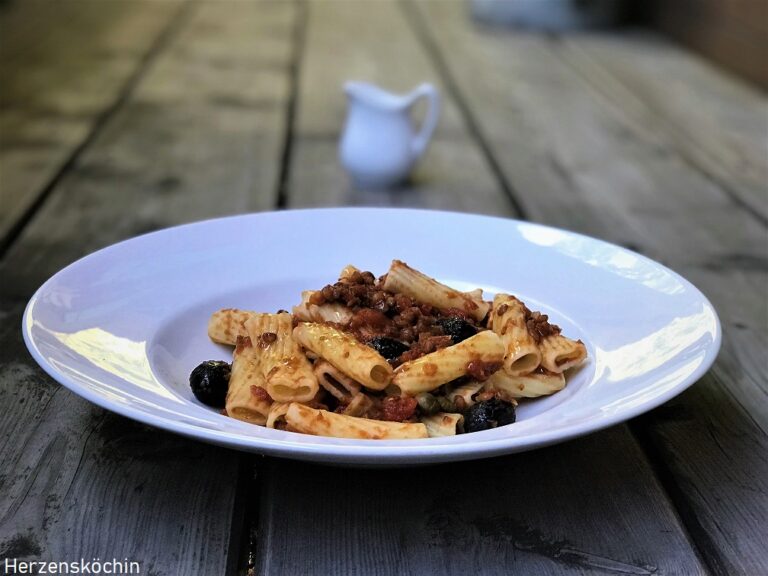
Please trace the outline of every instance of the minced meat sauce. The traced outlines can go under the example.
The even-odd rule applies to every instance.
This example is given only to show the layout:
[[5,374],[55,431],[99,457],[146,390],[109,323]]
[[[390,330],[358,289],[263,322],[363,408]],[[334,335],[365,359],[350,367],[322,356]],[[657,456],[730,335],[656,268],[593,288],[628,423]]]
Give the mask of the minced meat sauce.
[[[353,334],[358,340],[373,347],[376,339],[387,338],[402,343],[403,352],[387,360],[394,367],[454,344],[468,336],[466,330],[450,333],[446,327],[459,323],[465,328],[469,325],[469,334],[487,329],[485,319],[478,323],[466,311],[456,308],[440,310],[430,305],[421,303],[406,295],[388,292],[382,288],[386,276],[376,279],[371,272],[354,271],[344,279],[324,287],[310,296],[309,304],[320,305],[338,303],[353,311],[351,317],[346,323],[334,325]],[[416,398],[394,396],[368,391],[369,400],[364,409],[365,417],[377,420],[405,422],[417,421],[420,408]],[[525,308],[527,324],[536,341],[560,330],[557,326],[549,324],[546,316]],[[501,363],[487,363],[477,359],[468,363],[467,376],[456,382],[472,378],[483,381],[501,367]],[[316,403],[316,407],[346,413],[349,401],[328,397],[322,401],[329,404]],[[468,407],[459,395],[452,409],[462,412]],[[485,392],[482,399],[499,396],[500,392]]]
[[[556,335],[561,333],[561,328],[555,324],[551,324],[548,319],[548,315],[535,311],[532,312],[522,301],[515,299],[522,307],[525,319],[525,323],[529,333],[537,344],[543,339],[551,335]],[[499,306],[494,313],[498,316],[502,316],[508,311],[509,305],[505,303]]]
[[451,345],[454,341],[437,322],[439,318],[460,317],[478,330],[484,329],[483,325],[475,322],[465,311],[458,309],[439,310],[431,305],[419,303],[407,295],[385,291],[382,287],[384,277],[377,280],[371,272],[354,271],[348,278],[331,285],[327,285],[310,297],[309,304],[341,303],[353,312],[350,322],[339,327],[351,332],[360,342],[367,343],[377,337],[385,337],[398,340],[407,346],[407,350],[389,361],[394,367]]

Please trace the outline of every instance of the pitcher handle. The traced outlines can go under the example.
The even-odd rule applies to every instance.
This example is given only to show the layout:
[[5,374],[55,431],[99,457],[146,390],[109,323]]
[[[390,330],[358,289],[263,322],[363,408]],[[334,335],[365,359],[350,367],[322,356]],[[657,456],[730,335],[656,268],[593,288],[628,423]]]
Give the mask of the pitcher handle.
[[440,109],[440,96],[438,91],[433,85],[425,83],[417,87],[413,93],[416,97],[414,101],[426,96],[428,105],[426,115],[419,132],[414,138],[411,145],[413,154],[417,157],[422,155],[428,146],[430,139],[437,125]]

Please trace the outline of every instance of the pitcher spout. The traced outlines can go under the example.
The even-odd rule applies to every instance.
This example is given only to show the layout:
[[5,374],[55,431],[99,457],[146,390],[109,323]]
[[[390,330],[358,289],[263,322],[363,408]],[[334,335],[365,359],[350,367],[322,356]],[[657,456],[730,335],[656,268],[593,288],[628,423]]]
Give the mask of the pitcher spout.
[[419,96],[414,92],[404,95],[395,94],[384,90],[376,85],[364,82],[351,81],[344,84],[344,92],[351,101],[374,108],[390,110],[404,110],[410,107]]

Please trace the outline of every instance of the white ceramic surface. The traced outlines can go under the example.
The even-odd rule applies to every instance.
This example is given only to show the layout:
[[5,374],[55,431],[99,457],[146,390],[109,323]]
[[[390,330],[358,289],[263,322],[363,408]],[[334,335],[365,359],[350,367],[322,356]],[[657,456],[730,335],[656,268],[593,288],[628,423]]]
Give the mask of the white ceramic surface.
[[[471,459],[532,449],[610,426],[653,408],[677,394],[701,377],[713,362],[721,343],[717,314],[703,295],[682,277],[647,258],[611,244],[552,228],[505,219],[433,211],[348,208],[264,213],[201,222],[152,233],[108,247],[72,264],[47,281],[29,302],[23,321],[24,338],[33,356],[49,374],[76,393],[105,408],[146,423],[212,443],[282,457],[347,464],[392,465]],[[381,275],[395,257],[459,289],[483,288],[489,292],[506,291],[519,295],[531,308],[543,311],[571,337],[580,338],[588,345],[589,362],[569,376],[567,388],[550,397],[520,403],[517,423],[489,431],[446,438],[391,441],[331,439],[262,428],[225,417],[195,400],[188,386],[188,373],[203,359],[229,359],[231,351],[208,340],[205,327],[210,313],[225,306],[270,311],[289,308],[299,300],[299,292],[333,282],[346,263]]]
[[[406,179],[416,162],[426,150],[439,116],[440,104],[439,92],[430,84],[422,84],[406,95],[392,94],[370,84],[359,82],[347,82],[344,87],[348,100],[348,111],[339,146],[339,160],[357,186],[368,188],[384,188],[396,185]],[[426,98],[428,106],[423,124],[418,132],[411,121],[411,109],[420,98]]]

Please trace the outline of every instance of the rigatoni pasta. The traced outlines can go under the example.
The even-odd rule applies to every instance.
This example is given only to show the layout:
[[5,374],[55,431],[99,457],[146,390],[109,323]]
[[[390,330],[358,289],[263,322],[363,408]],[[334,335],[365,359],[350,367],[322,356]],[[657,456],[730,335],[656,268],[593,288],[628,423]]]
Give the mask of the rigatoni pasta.
[[259,364],[260,358],[249,337],[239,336],[237,340],[234,352],[231,372],[225,406],[227,414],[237,419],[261,425],[265,425],[272,401],[264,394],[254,393],[253,388],[259,388],[263,390],[266,383]]
[[[447,399],[451,401],[456,406],[460,408],[468,408],[474,404],[476,395],[485,387],[485,381],[473,380],[459,382],[461,383],[448,389],[445,394]],[[494,374],[499,371],[497,370]]]
[[371,439],[389,439],[424,438],[428,437],[426,426],[421,423],[414,423],[379,421],[339,414],[325,410],[319,410],[297,403],[292,403],[285,414],[286,423],[299,432],[316,435],[346,438]]
[[386,388],[392,378],[393,369],[386,359],[373,349],[364,345],[347,333],[327,324],[301,322],[294,329],[293,334],[297,341],[305,348],[327,361],[344,374],[373,390],[382,390]]
[[438,413],[436,414],[422,417],[421,422],[425,425],[429,437],[435,437],[452,436],[463,432],[464,415],[457,413]]
[[238,336],[247,336],[247,332],[245,328],[245,323],[254,313],[250,311],[228,308],[213,313],[208,323],[208,335],[211,340],[218,343],[235,346]]
[[471,374],[475,370],[487,370],[491,373],[499,369],[504,358],[504,349],[500,338],[493,332],[485,330],[457,344],[443,348],[414,360],[406,362],[396,369],[392,381],[404,394],[409,395],[432,391],[442,385]]
[[513,296],[506,294],[497,294],[494,298],[489,323],[492,330],[500,336],[505,349],[503,367],[508,374],[515,375],[526,374],[534,371],[541,362],[541,353],[535,340],[529,331],[526,324],[526,315],[527,309],[521,301]]
[[[465,293],[443,284],[396,259],[381,279],[350,265],[343,268],[336,283],[303,292],[291,312],[264,313],[231,308],[215,311],[208,321],[208,336],[216,343],[234,346],[231,369],[225,362],[204,362],[193,371],[190,383],[197,398],[214,406],[210,399],[222,397],[225,415],[277,430],[356,439],[401,439],[435,437],[480,431],[514,422],[516,401],[555,393],[566,385],[566,372],[584,361],[588,353],[582,341],[570,339],[543,314],[529,310],[521,300],[511,294],[497,293],[491,302],[484,300],[481,289]],[[221,395],[211,394],[211,387],[224,387]]]
[[394,260],[386,276],[383,286],[385,290],[396,293],[403,293],[419,301],[444,309],[457,308],[472,316],[475,320],[480,321],[485,317],[490,307],[489,303],[482,300],[482,291],[469,293],[464,293],[442,284],[398,260]]
[[339,401],[345,402],[350,402],[361,390],[361,385],[351,377],[347,375],[327,361],[323,359],[319,359],[315,361],[313,371],[320,385],[325,390]]
[[347,323],[352,318],[352,312],[344,306],[339,304],[333,304],[317,305],[310,302],[313,295],[316,291],[307,290],[302,292],[302,298],[301,303],[293,307],[292,312],[294,316],[300,320],[314,322],[327,322],[339,324]]
[[259,364],[266,383],[266,390],[273,399],[279,402],[306,402],[314,398],[318,391],[319,385],[310,362],[294,341],[292,319],[291,315],[287,313],[270,314],[260,313],[251,316],[244,324],[251,341],[259,350]]
[[269,428],[278,428],[285,425],[285,415],[291,403],[274,402],[270,407],[267,417],[265,426]]
[[566,383],[564,373],[553,373],[542,369],[528,374],[512,376],[502,370],[496,372],[485,382],[485,389],[493,391],[502,391],[512,398],[532,398],[541,396],[550,395],[564,388]]
[[581,363],[587,356],[586,348],[582,342],[568,338],[559,334],[552,334],[542,339],[539,346],[541,351],[541,366],[550,372],[561,373],[568,369]]

